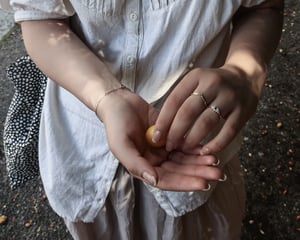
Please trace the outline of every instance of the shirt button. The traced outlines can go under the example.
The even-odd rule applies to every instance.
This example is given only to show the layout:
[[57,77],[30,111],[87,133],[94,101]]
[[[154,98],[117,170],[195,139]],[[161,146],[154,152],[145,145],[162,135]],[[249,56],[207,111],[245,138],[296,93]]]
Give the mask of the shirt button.
[[135,12],[131,12],[129,15],[129,18],[133,21],[137,21],[138,17],[138,16]]
[[128,55],[127,58],[127,63],[129,64],[133,64],[135,61],[135,57],[131,56],[133,55]]
[[188,68],[190,68],[190,69],[194,67],[194,63],[192,61],[190,64],[189,62]]

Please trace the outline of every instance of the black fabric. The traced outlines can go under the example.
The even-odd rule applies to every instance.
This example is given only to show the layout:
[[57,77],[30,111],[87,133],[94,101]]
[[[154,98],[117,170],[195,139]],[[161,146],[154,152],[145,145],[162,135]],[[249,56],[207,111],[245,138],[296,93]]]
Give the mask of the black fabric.
[[22,185],[31,179],[39,175],[38,156],[38,141],[39,127],[45,89],[46,88],[47,78],[36,66],[29,56],[23,56],[7,68],[7,78],[13,82],[15,91],[13,98],[8,110],[4,127],[4,133],[3,135],[6,164],[10,186],[14,189]]

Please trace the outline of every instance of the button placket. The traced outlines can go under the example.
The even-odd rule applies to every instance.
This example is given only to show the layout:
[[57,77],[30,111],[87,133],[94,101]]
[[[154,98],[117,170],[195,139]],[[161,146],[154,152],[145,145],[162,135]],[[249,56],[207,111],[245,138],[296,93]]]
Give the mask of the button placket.
[[135,80],[136,70],[137,58],[139,46],[139,23],[140,25],[139,16],[139,0],[129,1],[127,5],[124,18],[125,18],[126,41],[123,58],[123,70],[122,83],[134,91],[135,87]]
[[128,65],[132,65],[136,62],[136,58],[134,56],[130,55],[128,55],[126,60]]

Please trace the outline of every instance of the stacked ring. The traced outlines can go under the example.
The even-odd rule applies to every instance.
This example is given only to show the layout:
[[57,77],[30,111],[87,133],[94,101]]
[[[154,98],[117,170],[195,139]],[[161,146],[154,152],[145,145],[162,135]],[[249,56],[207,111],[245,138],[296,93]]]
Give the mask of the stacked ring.
[[192,95],[195,96],[199,96],[201,100],[205,106],[206,108],[208,105],[208,104],[203,94],[202,94],[198,92],[193,92]]
[[[202,94],[198,92],[194,92],[190,95],[193,96],[199,96],[201,100],[205,107],[208,107],[208,104],[206,99],[203,94]],[[219,119],[223,118],[222,117],[220,108],[214,105],[211,105],[209,106],[212,111],[217,114]]]

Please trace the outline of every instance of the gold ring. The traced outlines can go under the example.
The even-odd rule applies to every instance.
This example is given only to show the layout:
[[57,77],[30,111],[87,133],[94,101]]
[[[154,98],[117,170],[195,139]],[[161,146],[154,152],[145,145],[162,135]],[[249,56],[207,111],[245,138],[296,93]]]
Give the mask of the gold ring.
[[198,92],[193,92],[192,95],[195,96],[199,96],[201,100],[205,106],[206,108],[208,105],[208,104],[203,94],[202,94]]

